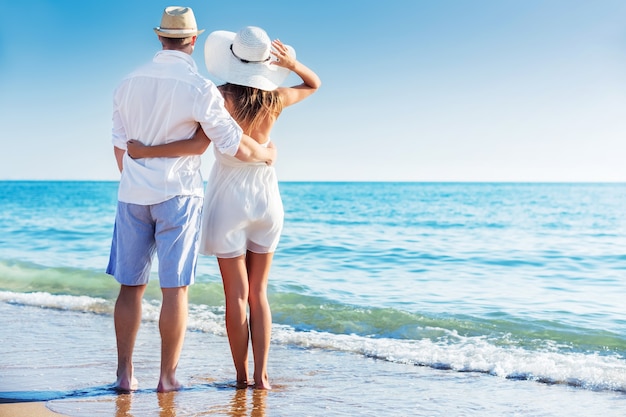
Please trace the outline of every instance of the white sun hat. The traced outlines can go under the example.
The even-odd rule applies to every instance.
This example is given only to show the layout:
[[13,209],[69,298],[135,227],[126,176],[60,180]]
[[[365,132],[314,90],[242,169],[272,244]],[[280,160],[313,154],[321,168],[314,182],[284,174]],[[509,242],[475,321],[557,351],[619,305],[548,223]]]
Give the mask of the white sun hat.
[[[210,33],[205,42],[205,62],[208,72],[215,77],[228,83],[256,88],[269,91],[274,90],[283,83],[290,73],[288,69],[269,63],[277,59],[270,54],[271,46],[271,40],[263,29],[249,25],[236,33],[227,31],[217,31]],[[289,55],[295,58],[295,50],[290,46],[286,45]]]

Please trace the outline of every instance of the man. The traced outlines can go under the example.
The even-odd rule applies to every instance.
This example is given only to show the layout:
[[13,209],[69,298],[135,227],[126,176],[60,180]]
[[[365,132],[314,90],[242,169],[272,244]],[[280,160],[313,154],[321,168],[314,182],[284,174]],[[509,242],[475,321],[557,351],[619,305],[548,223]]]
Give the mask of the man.
[[194,282],[197,257],[197,247],[203,192],[203,182],[200,171],[200,156],[184,156],[173,158],[132,159],[126,151],[128,140],[133,139],[148,145],[158,145],[169,141],[191,138],[199,125],[210,139],[201,144],[203,152],[212,141],[220,152],[235,156],[242,160],[272,163],[276,156],[276,149],[260,147],[252,138],[246,136],[224,108],[223,100],[215,85],[201,76],[191,56],[199,34],[193,12],[189,7],[171,6],[164,10],[160,26],[154,29],[162,45],[152,61],[126,77],[115,91],[114,98],[112,138],[116,158],[121,175],[118,193],[118,205],[108,271],[121,285],[114,312],[118,357],[116,388],[122,391],[137,390],[137,382],[134,377],[132,356],[137,333],[141,322],[143,296],[149,280],[152,261],[155,251],[159,261],[159,277],[163,298],[159,323],[161,338],[161,367],[157,392],[176,391],[182,387],[175,375],[185,335],[188,309],[188,286]]

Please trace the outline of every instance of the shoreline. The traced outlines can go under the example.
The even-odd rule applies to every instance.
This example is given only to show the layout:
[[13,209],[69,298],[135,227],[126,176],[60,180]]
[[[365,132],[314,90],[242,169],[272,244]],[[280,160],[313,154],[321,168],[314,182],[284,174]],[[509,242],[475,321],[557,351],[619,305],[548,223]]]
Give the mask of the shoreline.
[[113,323],[111,316],[10,304],[0,302],[0,321],[4,331],[0,340],[7,346],[0,362],[0,417],[82,417],[126,415],[254,415],[260,417],[284,417],[298,415],[317,417],[338,417],[348,415],[374,415],[382,417],[394,417],[399,415],[438,416],[453,414],[479,414],[485,417],[498,417],[504,415],[533,415],[539,417],[569,417],[573,415],[601,415],[605,417],[622,417],[626,411],[626,396],[623,392],[605,391],[599,392],[563,385],[542,384],[536,381],[507,379],[490,374],[450,370],[392,362],[365,355],[328,349],[273,343],[269,360],[270,377],[274,390],[235,389],[227,338],[202,331],[187,332],[178,374],[186,389],[162,395],[156,392],[159,365],[158,326],[153,320],[142,323],[137,342],[136,371],[141,388],[130,395],[116,393],[109,388],[116,358]]

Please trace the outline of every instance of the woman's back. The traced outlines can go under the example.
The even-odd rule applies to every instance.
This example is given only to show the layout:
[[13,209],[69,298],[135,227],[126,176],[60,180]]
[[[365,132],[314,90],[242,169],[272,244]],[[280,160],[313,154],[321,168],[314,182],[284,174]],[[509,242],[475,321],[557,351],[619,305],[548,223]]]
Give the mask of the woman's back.
[[282,98],[279,90],[267,91],[256,88],[232,84],[223,84],[219,89],[225,100],[225,107],[247,135],[255,139],[258,143],[263,144],[267,143],[270,138],[270,132],[276,120],[283,108]]

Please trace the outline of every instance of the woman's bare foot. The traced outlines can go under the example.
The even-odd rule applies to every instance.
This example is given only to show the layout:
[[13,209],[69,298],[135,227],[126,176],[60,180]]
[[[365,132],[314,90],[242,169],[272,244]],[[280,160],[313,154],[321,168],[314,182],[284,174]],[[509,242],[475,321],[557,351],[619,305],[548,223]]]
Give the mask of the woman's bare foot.
[[265,377],[258,381],[255,380],[255,382],[253,386],[254,389],[269,390],[273,389],[272,388],[269,382],[267,377]]
[[260,373],[260,375],[255,372],[254,379],[254,388],[257,389],[271,390],[272,388],[269,382],[269,378],[267,372],[264,372]]
[[249,385],[248,380],[249,382],[248,372],[247,367],[243,367],[245,368],[241,371],[236,369],[236,378],[235,387],[238,389],[243,389],[248,387]]
[[248,388],[248,384],[247,380],[239,381],[240,380],[236,381],[235,386],[236,389],[244,389]]

